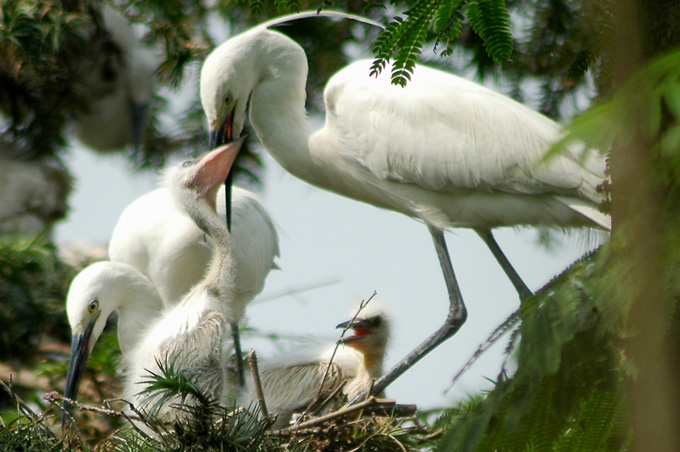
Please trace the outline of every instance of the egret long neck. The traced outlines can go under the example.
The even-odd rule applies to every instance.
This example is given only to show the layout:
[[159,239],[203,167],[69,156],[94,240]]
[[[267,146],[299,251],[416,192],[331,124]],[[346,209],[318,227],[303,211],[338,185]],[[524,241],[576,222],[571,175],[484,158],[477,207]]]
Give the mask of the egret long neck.
[[163,310],[163,302],[156,288],[148,281],[142,284],[131,284],[129,280],[125,282],[135,289],[126,298],[126,302],[119,307],[118,331],[119,345],[124,355],[128,353],[141,341],[148,326],[152,321]]
[[312,130],[307,121],[307,114],[305,108],[305,88],[307,77],[307,61],[303,50],[299,46],[287,50],[285,58],[275,58],[265,70],[266,75],[253,92],[251,100],[250,118],[259,138],[272,156],[288,171],[298,177],[313,183],[319,178],[318,166],[312,159],[309,152],[308,140]]
[[[219,300],[223,300],[230,295],[233,285],[233,269],[231,253],[232,239],[225,225],[218,216],[214,208],[201,198],[191,200],[194,202],[186,202],[184,206],[187,213],[194,221],[199,228],[213,239],[213,257],[206,276],[200,286],[207,290]],[[221,306],[227,303],[220,303]]]

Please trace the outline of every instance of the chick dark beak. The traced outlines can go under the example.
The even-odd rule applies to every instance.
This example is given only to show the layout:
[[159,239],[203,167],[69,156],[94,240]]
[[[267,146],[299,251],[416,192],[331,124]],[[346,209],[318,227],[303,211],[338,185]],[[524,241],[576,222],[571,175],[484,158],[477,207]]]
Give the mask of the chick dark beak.
[[354,335],[341,338],[338,342],[342,344],[346,344],[360,340],[365,336],[371,334],[372,325],[367,320],[360,318],[357,318],[341,323],[336,326],[337,329],[341,328],[344,329],[352,328],[355,334]]
[[[70,359],[64,392],[64,397],[71,400],[75,400],[77,396],[79,387],[84,374],[87,362],[90,352],[90,342],[93,328],[95,323],[95,318],[87,324],[84,333],[77,333],[73,335]],[[62,430],[65,426],[66,420],[66,413],[71,414],[73,410],[73,405],[65,401],[63,407],[64,411],[61,418]]]
[[144,133],[148,123],[150,106],[147,104],[140,104],[132,102],[130,106],[131,118],[132,125],[131,128],[131,137],[133,148],[135,155],[138,155],[140,150],[141,150],[144,137]]

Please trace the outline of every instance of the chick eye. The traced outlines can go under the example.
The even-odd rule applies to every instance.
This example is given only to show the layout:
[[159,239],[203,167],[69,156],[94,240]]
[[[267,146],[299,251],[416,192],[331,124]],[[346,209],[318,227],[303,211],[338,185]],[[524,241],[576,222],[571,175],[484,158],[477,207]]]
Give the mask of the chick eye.
[[91,301],[90,302],[88,306],[88,313],[93,314],[91,313],[95,313],[98,310],[99,306],[99,301],[96,299],[95,299]]
[[188,161],[183,162],[182,167],[185,168],[191,166],[193,163],[194,162],[190,160],[186,160]]
[[230,104],[232,102],[233,98],[231,92],[227,92],[227,93],[224,99],[225,104]]

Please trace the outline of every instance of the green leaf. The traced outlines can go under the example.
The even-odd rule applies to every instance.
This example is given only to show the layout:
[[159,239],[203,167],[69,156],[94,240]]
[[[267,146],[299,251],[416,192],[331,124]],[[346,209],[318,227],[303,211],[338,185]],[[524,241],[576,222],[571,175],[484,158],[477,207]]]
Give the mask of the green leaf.
[[484,46],[491,57],[497,63],[510,58],[513,48],[513,40],[510,32],[509,19],[509,13],[505,5],[505,0],[473,0],[468,2],[466,11],[466,15],[474,31],[481,37],[484,42]]

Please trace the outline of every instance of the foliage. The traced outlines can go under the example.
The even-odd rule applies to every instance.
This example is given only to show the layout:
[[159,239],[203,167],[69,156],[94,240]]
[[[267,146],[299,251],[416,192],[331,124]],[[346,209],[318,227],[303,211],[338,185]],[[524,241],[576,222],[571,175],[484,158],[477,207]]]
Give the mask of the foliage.
[[63,146],[65,142],[62,131],[75,112],[80,111],[83,100],[83,86],[78,83],[77,62],[86,52],[87,35],[92,29],[92,25],[83,14],[63,10],[57,2],[43,1],[5,0],[0,15],[0,111],[10,119],[9,124],[3,124],[13,141],[20,143],[25,152],[25,156],[30,158],[52,153],[53,146]]
[[449,410],[443,418],[450,428],[439,445],[439,450],[454,451],[493,450],[560,450],[618,451],[625,449],[630,437],[623,394],[621,368],[616,356],[616,336],[605,327],[600,315],[598,276],[605,266],[607,251],[603,249],[599,253],[589,256],[552,281],[522,305],[520,312],[522,340],[517,351],[517,373],[511,378],[501,375],[493,390],[483,399],[464,409],[456,408]]
[[473,30],[482,38],[484,45],[492,59],[497,62],[510,57],[512,50],[512,37],[509,30],[509,16],[504,0],[470,0],[466,2],[459,0],[419,0],[411,9],[404,13],[407,19],[396,17],[384,30],[373,45],[373,50],[377,57],[371,68],[371,75],[379,74],[386,66],[389,60],[393,57],[392,82],[401,86],[405,86],[413,73],[432,21],[436,35],[436,48],[442,40],[446,45],[443,55],[450,55],[453,51],[450,43],[459,37],[462,29],[460,17],[463,7],[467,2],[466,15]]
[[18,418],[7,425],[5,425],[0,418],[0,444],[4,452],[68,452],[78,449],[73,448],[72,444],[59,437],[46,426],[42,420],[34,419],[28,415]]
[[583,115],[573,120],[567,128],[568,134],[560,141],[554,145],[547,158],[559,152],[569,145],[584,143],[590,148],[606,150],[612,148],[616,143],[629,144],[635,136],[640,135],[654,144],[655,178],[657,183],[667,194],[664,209],[668,213],[677,211],[676,196],[680,187],[680,83],[680,50],[674,50],[658,58],[626,82],[610,100],[595,107]]
[[0,336],[0,361],[28,362],[36,357],[39,342],[45,334],[65,339],[70,337],[63,313],[63,302],[66,293],[67,283],[74,274],[73,270],[58,259],[55,247],[39,237],[2,237],[0,241],[0,300],[0,322],[3,326]]

